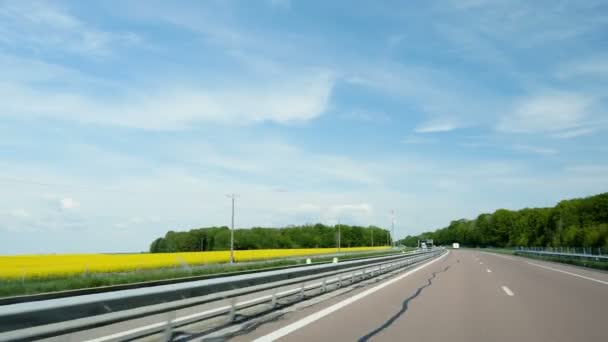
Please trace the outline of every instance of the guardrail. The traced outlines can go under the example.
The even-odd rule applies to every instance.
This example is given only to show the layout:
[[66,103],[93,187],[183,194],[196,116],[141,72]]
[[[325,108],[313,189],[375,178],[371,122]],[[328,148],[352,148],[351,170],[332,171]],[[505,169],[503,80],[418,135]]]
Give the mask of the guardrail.
[[[173,327],[224,315],[234,319],[234,311],[253,306],[265,304],[271,309],[275,307],[279,299],[295,295],[300,300],[306,297],[307,292],[316,291],[323,293],[349,284],[415,264],[443,253],[442,248],[417,253],[324,265],[319,265],[291,270],[282,270],[155,287],[57,299],[28,303],[15,304],[0,307],[0,341],[26,341],[63,335],[120,322],[226,300],[231,300],[231,305],[224,306],[193,315],[166,321],[137,331],[138,336],[144,336]],[[283,292],[267,295],[237,303],[235,299],[239,297],[289,286],[296,287]],[[126,336],[121,336],[118,340],[123,340]]]
[[553,252],[549,251],[535,250],[517,250],[513,253],[518,254],[524,254],[542,256],[551,257],[555,257],[567,259],[583,259],[599,261],[608,261],[608,256],[604,255],[593,254],[571,253]]

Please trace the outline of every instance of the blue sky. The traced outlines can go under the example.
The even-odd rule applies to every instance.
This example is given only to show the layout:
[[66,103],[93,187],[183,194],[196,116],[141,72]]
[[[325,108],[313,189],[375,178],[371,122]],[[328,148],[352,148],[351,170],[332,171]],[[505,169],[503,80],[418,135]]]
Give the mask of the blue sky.
[[489,210],[554,205],[558,200],[608,191],[608,4],[604,1],[288,1],[146,1],[64,2],[0,1],[0,254],[141,251],[165,231],[229,224],[230,202],[225,194],[237,192],[237,227],[280,226],[310,222],[390,225],[389,210],[395,209],[398,237],[446,226],[451,219],[470,218]]

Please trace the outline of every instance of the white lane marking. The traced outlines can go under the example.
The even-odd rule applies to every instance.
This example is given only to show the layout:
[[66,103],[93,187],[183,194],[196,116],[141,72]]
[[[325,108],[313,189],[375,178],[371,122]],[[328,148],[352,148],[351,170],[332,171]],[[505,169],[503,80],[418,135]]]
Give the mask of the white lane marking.
[[499,254],[495,253],[487,252],[487,254],[490,254],[497,257],[505,259],[515,261],[513,260],[517,260],[516,259],[512,257]]
[[166,322],[161,322],[157,323],[142,327],[123,332],[118,333],[101,337],[100,338],[92,339],[85,342],[99,342],[119,339],[129,335],[132,333],[136,333],[140,331],[145,331],[150,328],[154,328],[159,327],[166,325]]
[[440,260],[449,255],[450,251],[438,258],[405,273],[373,288],[367,290],[333,305],[320,311],[314,313],[302,319],[277,330],[269,334],[254,340],[254,342],[269,342],[274,341],[310,324],[340,309],[388,286]]
[[518,260],[512,257],[506,255],[494,252],[489,252],[483,251],[481,252],[487,255],[490,255],[505,259],[511,260],[513,261]]
[[532,265],[551,270],[558,272],[564,273],[570,275],[585,279],[599,283],[603,284],[608,285],[608,282],[589,277],[570,272],[542,265],[530,262],[526,262],[531,265]]
[[479,262],[480,265],[483,265],[483,262]]
[[487,268],[487,273],[492,273],[492,270],[488,269]]
[[503,291],[509,296],[514,296],[514,293],[506,286],[502,286]]

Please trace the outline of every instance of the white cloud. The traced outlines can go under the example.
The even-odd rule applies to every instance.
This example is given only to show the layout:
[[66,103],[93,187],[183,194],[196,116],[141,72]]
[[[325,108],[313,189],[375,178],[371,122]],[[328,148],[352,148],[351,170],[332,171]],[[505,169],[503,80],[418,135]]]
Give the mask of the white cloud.
[[16,218],[23,219],[28,218],[32,215],[29,212],[24,209],[15,209],[10,212],[10,215]]
[[438,120],[434,120],[427,122],[423,123],[417,126],[415,130],[416,133],[426,133],[447,132],[459,128],[459,126],[454,123],[450,121]]
[[590,135],[596,132],[596,128],[587,127],[585,128],[578,128],[570,130],[568,130],[554,134],[553,137],[559,138],[562,139],[568,139],[573,138]]
[[367,203],[362,203],[358,204],[346,204],[334,205],[329,208],[329,212],[336,215],[340,215],[346,213],[355,213],[367,215],[371,214],[372,210],[371,206]]
[[592,102],[588,97],[571,93],[550,93],[542,95],[535,96],[518,103],[512,113],[502,117],[498,125],[499,130],[507,132],[531,133],[540,132],[552,132],[572,129],[577,128],[587,123],[586,120],[589,116],[589,112]]
[[61,198],[59,202],[60,203],[60,207],[65,210],[71,210],[76,209],[80,207],[80,203],[73,199],[74,198],[67,197],[63,197],[65,198]]
[[584,165],[580,165],[567,167],[566,170],[570,172],[587,175],[598,175],[605,176],[608,172],[608,165],[598,165],[586,164]]
[[543,147],[524,145],[523,145],[518,144],[513,146],[513,149],[519,151],[525,152],[529,152],[542,155],[554,155],[559,153],[559,151],[555,149]]
[[307,214],[320,212],[321,208],[319,205],[315,204],[306,203],[304,204],[298,205],[297,207],[289,209],[290,212],[297,213],[302,213]]
[[257,85],[237,84],[225,87],[166,86],[163,90],[154,90],[130,91],[117,99],[105,99],[92,97],[73,91],[63,91],[55,89],[38,89],[28,84],[0,83],[0,92],[5,100],[0,103],[0,116],[23,118],[48,118],[88,123],[123,126],[157,130],[182,129],[198,122],[214,122],[236,124],[270,121],[285,124],[310,120],[320,115],[326,110],[333,85],[333,80],[327,73],[284,79],[272,80],[261,86]]

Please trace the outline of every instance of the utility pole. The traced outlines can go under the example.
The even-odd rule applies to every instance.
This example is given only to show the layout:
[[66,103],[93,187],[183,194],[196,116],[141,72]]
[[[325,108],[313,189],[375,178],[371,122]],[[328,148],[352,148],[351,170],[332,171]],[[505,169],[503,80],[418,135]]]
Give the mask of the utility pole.
[[393,248],[395,247],[394,234],[394,229],[395,211],[393,210],[390,211],[391,215],[391,244]]
[[232,204],[231,226],[230,245],[230,263],[234,263],[234,226],[235,206],[235,199],[239,197],[239,195],[233,193],[226,196],[229,198],[231,198]]
[[340,254],[341,244],[341,227],[339,219],[338,221],[338,254]]

